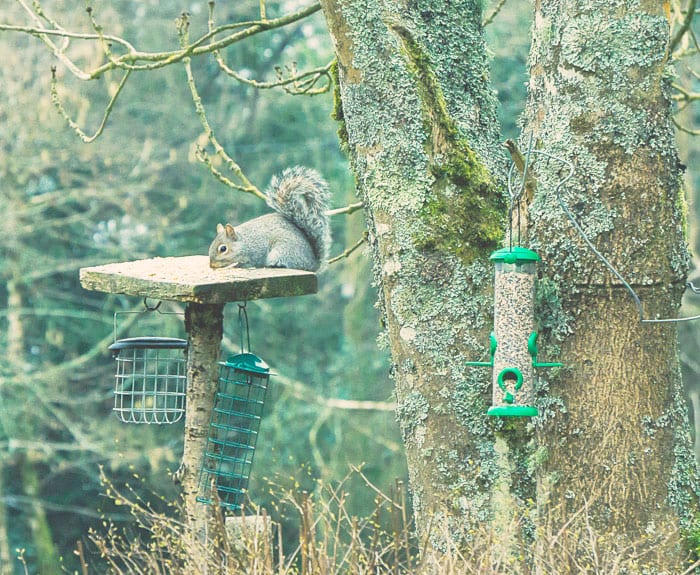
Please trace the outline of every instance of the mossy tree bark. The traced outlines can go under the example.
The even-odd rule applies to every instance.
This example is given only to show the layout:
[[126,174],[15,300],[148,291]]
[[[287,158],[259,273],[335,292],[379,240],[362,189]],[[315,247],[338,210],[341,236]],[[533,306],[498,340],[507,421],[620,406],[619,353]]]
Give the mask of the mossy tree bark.
[[364,205],[393,364],[397,401],[397,415],[405,442],[414,507],[419,533],[429,534],[436,549],[492,516],[490,495],[498,475],[492,424],[486,417],[489,370],[466,369],[465,361],[484,358],[491,324],[491,267],[486,259],[502,238],[505,208],[502,189],[491,175],[502,173],[503,149],[498,142],[498,130],[482,35],[480,1],[426,0],[418,3],[360,2],[353,0],[321,0],[338,58],[339,91],[336,111]]
[[[569,223],[556,199],[555,185],[565,172],[559,162],[539,162],[538,194],[530,211],[533,246],[544,259],[549,309],[558,313],[543,318],[549,337],[559,338],[565,370],[547,383],[548,408],[537,435],[543,454],[539,477],[540,532],[558,533],[565,524],[571,534],[591,527],[600,539],[585,537],[585,546],[573,536],[560,554],[580,559],[586,549],[625,549],[623,557],[631,560],[635,552],[646,553],[639,562],[661,571],[682,572],[681,537],[696,512],[696,471],[682,398],[675,325],[642,323],[634,302],[619,280],[609,273]],[[572,162],[576,172],[560,195],[588,236],[642,298],[645,318],[676,317],[686,272],[680,167],[671,122],[667,63],[669,27],[661,2],[626,0],[604,3],[587,0],[538,0],[536,4],[527,124],[539,149]],[[550,551],[540,550],[540,567],[544,572]],[[577,511],[585,509],[578,524],[571,521]]]

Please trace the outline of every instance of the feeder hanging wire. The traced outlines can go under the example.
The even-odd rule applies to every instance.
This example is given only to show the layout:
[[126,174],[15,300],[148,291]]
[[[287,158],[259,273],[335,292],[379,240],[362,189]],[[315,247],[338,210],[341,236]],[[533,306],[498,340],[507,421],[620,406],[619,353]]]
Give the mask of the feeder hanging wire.
[[239,311],[238,316],[239,325],[240,341],[240,353],[245,353],[244,344],[244,326],[247,340],[247,347],[249,354],[251,350],[250,337],[249,325],[246,306],[247,302],[242,303],[244,304],[238,304]]
[[158,303],[153,306],[148,304],[148,298],[144,296],[143,303],[143,309],[139,310],[121,311],[115,311],[113,317],[113,338],[116,343],[117,339],[118,330],[117,326],[118,322],[117,321],[118,315],[135,314],[143,314],[154,311],[162,315],[175,315],[184,316],[183,312],[171,311],[162,311],[160,308],[163,302],[159,300]]
[[[509,217],[509,247],[512,251],[513,245],[513,211],[517,212],[517,225],[518,239],[516,245],[521,245],[522,240],[521,233],[521,212],[520,205],[521,199],[525,190],[526,182],[530,165],[530,158],[532,150],[533,136],[531,132],[528,146],[528,150],[524,159],[524,163],[521,182],[517,193],[513,193],[513,171],[516,166],[515,162],[512,163],[508,173],[507,185],[510,198]],[[570,174],[564,181],[569,180]]]
[[[611,263],[594,245],[580,225],[562,198],[562,190],[564,185],[575,173],[574,165],[568,160],[541,150],[532,150],[532,136],[531,134],[520,190],[515,196],[511,190],[512,173],[515,165],[511,165],[508,176],[509,193],[513,202],[518,201],[523,192],[531,153],[537,154],[562,163],[569,168],[569,174],[559,181],[554,192],[558,203],[569,221],[591,251],[622,284],[632,297],[639,314],[639,321],[646,324],[665,323],[677,323],[696,320],[700,319],[700,314],[688,317],[651,319],[644,317],[644,309],[640,298],[634,289]],[[696,287],[690,280],[684,285],[695,294],[700,295],[700,288]],[[511,214],[513,209],[511,205]]]

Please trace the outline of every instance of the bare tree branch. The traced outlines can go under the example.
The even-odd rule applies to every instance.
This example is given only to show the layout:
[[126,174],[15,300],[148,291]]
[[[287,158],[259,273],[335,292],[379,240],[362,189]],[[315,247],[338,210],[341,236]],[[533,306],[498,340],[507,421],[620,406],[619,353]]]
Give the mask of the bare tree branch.
[[[94,9],[88,10],[91,20],[98,33],[81,33],[69,32],[50,20],[51,28],[44,26],[38,14],[26,5],[25,0],[18,0],[23,6],[34,22],[35,26],[20,26],[0,23],[0,31],[9,31],[25,33],[40,38],[50,49],[55,56],[77,77],[82,80],[89,80],[99,78],[107,71],[116,69],[145,71],[164,67],[182,61],[186,58],[199,56],[216,52],[259,33],[283,27],[303,19],[320,10],[320,4],[316,3],[276,19],[230,23],[215,27],[194,41],[181,46],[179,50],[156,52],[146,52],[138,50],[123,38],[103,34],[94,16]],[[112,43],[125,48],[125,53],[116,55],[108,51],[108,61],[89,71],[81,70],[65,53],[67,44],[62,47],[56,45],[51,37],[101,42],[105,45]],[[232,30],[238,30],[218,40],[214,38]],[[38,4],[36,9],[42,13]]]
[[691,102],[700,99],[700,93],[690,91],[685,88],[679,84],[673,82],[672,87],[679,93],[673,96],[673,100],[684,102]]
[[682,125],[674,118],[672,118],[674,126],[679,130],[682,132],[686,133],[693,136],[700,136],[700,130],[692,129],[686,127]]
[[[109,71],[118,69],[125,71],[105,110],[97,130],[91,136],[73,119],[63,105],[59,95],[56,68],[52,68],[51,95],[52,101],[58,112],[84,143],[91,143],[102,134],[117,101],[132,72],[151,70],[180,62],[184,64],[195,109],[209,142],[236,179],[229,178],[215,168],[205,150],[200,147],[197,151],[197,157],[219,181],[232,188],[264,198],[264,194],[248,180],[240,166],[227,153],[214,135],[197,89],[191,66],[191,57],[213,54],[222,70],[237,81],[261,89],[281,87],[290,93],[311,95],[327,92],[333,83],[329,73],[331,63],[299,74],[294,66],[287,77],[277,70],[278,81],[260,82],[245,78],[226,64],[221,51],[228,46],[257,34],[286,26],[303,19],[320,10],[320,4],[316,3],[276,19],[267,19],[264,0],[260,0],[260,20],[237,22],[216,26],[214,22],[214,2],[210,2],[208,31],[192,42],[189,36],[189,16],[184,12],[176,22],[180,46],[179,50],[156,52],[143,52],[122,38],[104,33],[102,25],[98,22],[95,9],[88,5],[87,12],[93,31],[86,33],[70,32],[46,14],[38,0],[30,7],[26,0],[17,0],[33,22],[29,27],[0,23],[0,30],[28,34],[41,39],[55,56],[74,76],[84,81],[98,78]],[[99,42],[107,61],[90,70],[84,70],[65,53],[73,40]],[[326,84],[318,88],[318,82],[325,78]],[[115,53],[115,47],[124,53]]]
[[[219,66],[227,75],[244,84],[259,89],[270,89],[278,87],[283,87],[287,93],[295,95],[316,95],[328,92],[332,85],[332,80],[330,76],[329,71],[335,60],[331,61],[327,65],[310,70],[298,74],[294,66],[291,70],[292,74],[285,78],[280,67],[276,69],[278,80],[273,82],[261,82],[246,78],[228,66],[221,55],[220,51],[216,51],[214,55]],[[322,87],[314,89],[314,87],[322,78],[326,78],[326,82]]]
[[343,214],[349,215],[363,208],[364,204],[361,202],[357,202],[344,207],[328,210],[324,214],[328,216],[333,216]]
[[240,167],[226,152],[215,136],[207,118],[206,113],[197,89],[191,66],[191,62],[188,57],[184,62],[187,78],[187,83],[190,89],[196,112],[203,127],[208,140],[214,148],[217,154],[226,164],[228,168],[243,184],[237,184],[225,177],[219,172],[215,170],[202,149],[197,158],[204,162],[217,179],[233,188],[247,193],[251,193],[261,199],[265,199],[265,195],[253,184],[248,180]]
[[66,111],[61,102],[58,93],[56,74],[56,68],[52,66],[51,94],[51,98],[54,105],[59,113],[84,143],[92,143],[102,134],[113,109],[117,99],[121,93],[128,79],[131,72],[130,70],[126,70],[105,109],[102,120],[96,131],[92,136],[88,136],[80,127],[69,115]]
[[499,0],[498,4],[497,4],[489,15],[482,20],[482,26],[485,27],[492,23],[493,21],[500,12],[504,6],[507,0]]
[[[326,65],[299,74],[294,63],[289,77],[284,77],[281,68],[276,68],[278,80],[273,82],[264,82],[248,79],[227,65],[220,50],[215,50],[213,54],[220,68],[225,74],[246,85],[259,89],[269,89],[279,87],[283,87],[287,93],[293,94],[314,95],[328,92],[333,84],[329,71],[335,60],[331,61]],[[209,4],[209,15],[208,24],[210,33],[214,33],[216,29],[214,22],[214,2]],[[313,89],[322,77],[326,79],[326,84],[319,89]],[[261,0],[260,10],[263,21],[265,11],[264,0]]]

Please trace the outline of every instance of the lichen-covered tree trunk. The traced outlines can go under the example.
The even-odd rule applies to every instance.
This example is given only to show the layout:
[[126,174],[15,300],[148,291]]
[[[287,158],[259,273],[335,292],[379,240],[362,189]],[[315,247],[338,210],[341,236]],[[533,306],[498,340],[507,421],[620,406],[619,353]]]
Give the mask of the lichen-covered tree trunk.
[[[558,533],[567,525],[556,549],[540,547],[539,569],[545,573],[554,560],[591,558],[592,549],[631,561],[641,552],[638,564],[650,566],[650,571],[682,572],[682,535],[695,515],[696,470],[681,393],[675,325],[667,323],[642,323],[634,301],[619,279],[609,272],[570,223],[556,197],[556,184],[568,170],[557,160],[544,161],[541,155],[537,165],[538,194],[530,211],[533,246],[544,259],[547,307],[541,319],[552,342],[559,340],[564,369],[540,391],[547,409],[540,427],[539,511],[541,533]],[[668,58],[669,26],[661,1],[620,0],[603,3],[591,0],[540,0],[536,1],[527,125],[538,149],[571,162],[576,172],[559,194],[586,235],[640,296],[646,318],[676,317],[686,272],[680,168],[670,118]]]
[[420,534],[429,535],[435,548],[491,517],[491,493],[498,475],[492,425],[486,418],[489,373],[465,367],[465,361],[486,358],[486,345],[491,327],[491,269],[486,258],[502,238],[505,208],[502,190],[494,180],[503,160],[480,23],[481,13],[479,0],[427,0],[405,4],[387,1],[321,0],[338,58],[339,88],[337,114],[364,205],[393,364],[397,401],[397,415],[404,437],[416,519]]

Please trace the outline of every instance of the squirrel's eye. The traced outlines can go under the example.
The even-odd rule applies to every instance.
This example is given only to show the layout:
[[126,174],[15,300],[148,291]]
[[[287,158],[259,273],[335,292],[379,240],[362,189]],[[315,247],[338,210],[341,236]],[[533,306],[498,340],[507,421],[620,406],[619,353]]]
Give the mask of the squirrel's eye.
[[228,249],[226,245],[224,244],[223,244],[219,246],[218,251],[221,255],[222,254],[226,253]]

